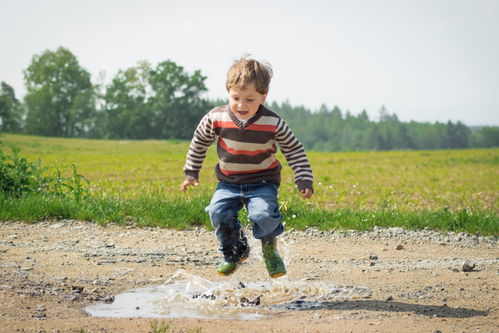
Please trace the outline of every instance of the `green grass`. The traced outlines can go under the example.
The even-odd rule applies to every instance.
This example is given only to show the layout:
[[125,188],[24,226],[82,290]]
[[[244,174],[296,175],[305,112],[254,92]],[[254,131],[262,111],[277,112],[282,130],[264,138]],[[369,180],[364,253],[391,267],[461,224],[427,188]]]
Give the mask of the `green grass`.
[[[134,224],[138,226],[155,226],[179,229],[186,229],[196,226],[203,226],[211,230],[209,219],[204,210],[209,201],[209,197],[195,197],[188,200],[169,200],[150,198],[145,198],[125,200],[94,198],[78,202],[69,198],[32,195],[27,195],[21,198],[7,198],[0,201],[0,220],[20,220],[31,222],[49,219],[73,219],[94,221],[104,224],[111,222],[119,224]],[[298,203],[282,210],[285,217],[286,228],[301,230],[312,227],[322,230],[345,229],[367,230],[375,226],[386,227],[402,227],[414,230],[425,228],[446,231],[466,232],[489,235],[499,235],[498,215],[487,211],[472,211],[462,210],[458,211],[446,210],[437,211],[363,210],[339,209],[335,210],[313,209],[307,208],[302,204]],[[243,220],[243,224],[247,224],[248,220]]]
[[[174,330],[172,322],[165,323],[164,321],[159,321],[155,320],[151,322],[150,321],[151,331],[153,333],[169,333],[174,332]],[[203,332],[201,327],[197,327],[195,328],[187,331],[187,333],[199,333]]]
[[198,197],[185,200],[178,199],[170,200],[143,197],[137,199],[121,200],[113,198],[90,198],[86,200],[79,201],[59,196],[48,196],[33,194],[28,194],[20,198],[4,198],[0,200],[0,220],[22,220],[28,222],[33,222],[46,219],[74,219],[94,221],[104,224],[108,222],[114,222],[120,224],[132,223],[138,226],[157,226],[180,229],[184,229],[194,226],[203,226],[210,227],[209,219],[204,212],[204,207],[209,203],[209,198]]
[[[499,149],[474,149],[468,150],[417,151],[330,153],[308,152],[315,178],[315,193],[312,200],[303,200],[293,185],[293,174],[288,166],[283,171],[279,199],[287,228],[303,229],[312,226],[323,230],[336,229],[354,229],[365,230],[375,226],[401,226],[409,229],[430,228],[443,231],[462,231],[480,234],[498,235]],[[159,226],[181,229],[196,225],[211,227],[204,208],[208,203],[217,182],[213,170],[216,163],[216,155],[212,146],[200,176],[200,185],[183,194],[178,190],[183,179],[182,169],[189,143],[185,141],[112,141],[50,138],[16,135],[7,135],[1,139],[6,146],[15,145],[21,149],[21,154],[31,160],[41,159],[44,166],[57,166],[71,174],[70,166],[74,163],[79,173],[89,179],[91,197],[87,200],[77,200],[59,197],[30,195],[18,199],[0,198],[0,220],[17,219],[27,221],[67,218],[120,223],[134,222],[138,225]],[[285,165],[285,159],[279,154],[280,161]]]

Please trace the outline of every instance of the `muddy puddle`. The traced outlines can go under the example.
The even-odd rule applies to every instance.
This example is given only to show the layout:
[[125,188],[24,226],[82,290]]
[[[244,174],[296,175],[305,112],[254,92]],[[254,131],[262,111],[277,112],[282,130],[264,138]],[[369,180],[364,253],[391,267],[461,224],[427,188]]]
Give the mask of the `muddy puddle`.
[[254,320],[261,319],[283,311],[318,309],[329,306],[331,301],[368,297],[372,294],[368,288],[357,286],[342,286],[307,280],[290,281],[285,277],[268,281],[237,281],[233,279],[227,282],[213,281],[179,270],[174,274],[163,284],[158,286],[131,290],[115,296],[113,304],[97,304],[86,307],[86,312],[92,316],[99,317],[114,317],[123,318],[132,317],[155,318],[186,318]]

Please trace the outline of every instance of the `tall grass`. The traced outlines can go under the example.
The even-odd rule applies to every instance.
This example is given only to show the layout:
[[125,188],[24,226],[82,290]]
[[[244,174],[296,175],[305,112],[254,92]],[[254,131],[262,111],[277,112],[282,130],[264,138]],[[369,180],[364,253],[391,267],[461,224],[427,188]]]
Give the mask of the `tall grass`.
[[[308,153],[316,178],[314,200],[302,200],[293,183],[293,174],[287,166],[283,171],[279,199],[286,226],[297,229],[316,227],[320,229],[368,229],[374,226],[399,226],[411,229],[428,228],[445,231],[449,230],[494,235],[498,234],[499,149],[475,150],[415,151],[347,153]],[[40,159],[43,165],[59,166],[56,173],[49,167],[44,174],[64,181],[66,196],[43,193],[28,193],[20,197],[0,196],[0,220],[17,219],[27,221],[65,218],[154,226],[161,226],[180,229],[195,226],[211,227],[204,208],[208,203],[216,184],[213,168],[216,163],[216,155],[211,147],[200,178],[201,186],[189,190],[187,194],[180,193],[179,185],[183,179],[182,169],[189,142],[145,141],[110,141],[48,138],[14,135],[3,137],[4,145],[20,147],[22,156],[30,160]],[[284,157],[278,156],[285,165]]]

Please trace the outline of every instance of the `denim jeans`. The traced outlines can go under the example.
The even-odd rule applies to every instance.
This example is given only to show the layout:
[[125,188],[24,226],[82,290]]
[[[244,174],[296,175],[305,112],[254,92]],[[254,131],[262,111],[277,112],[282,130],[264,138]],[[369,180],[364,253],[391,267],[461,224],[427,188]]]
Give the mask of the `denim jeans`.
[[248,212],[248,217],[253,226],[253,237],[260,239],[270,236],[276,236],[282,233],[284,229],[281,220],[282,217],[278,209],[277,195],[279,185],[277,184],[263,181],[263,182],[248,184],[235,184],[224,182],[219,182],[209,205],[205,209],[209,214],[211,222],[215,229],[215,233],[217,238],[220,243],[220,251],[226,251],[231,249],[239,238],[241,226],[238,216],[239,209],[245,206]]

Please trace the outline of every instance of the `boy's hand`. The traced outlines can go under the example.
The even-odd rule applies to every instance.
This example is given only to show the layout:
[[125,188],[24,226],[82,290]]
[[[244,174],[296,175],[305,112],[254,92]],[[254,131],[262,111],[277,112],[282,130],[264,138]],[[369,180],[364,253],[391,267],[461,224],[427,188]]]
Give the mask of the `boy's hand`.
[[186,179],[181,185],[181,191],[186,193],[188,186],[199,186],[199,183],[197,179],[189,180]]
[[312,197],[313,193],[313,191],[311,189],[307,188],[305,189],[304,189],[300,191],[302,195],[303,198],[308,199]]

